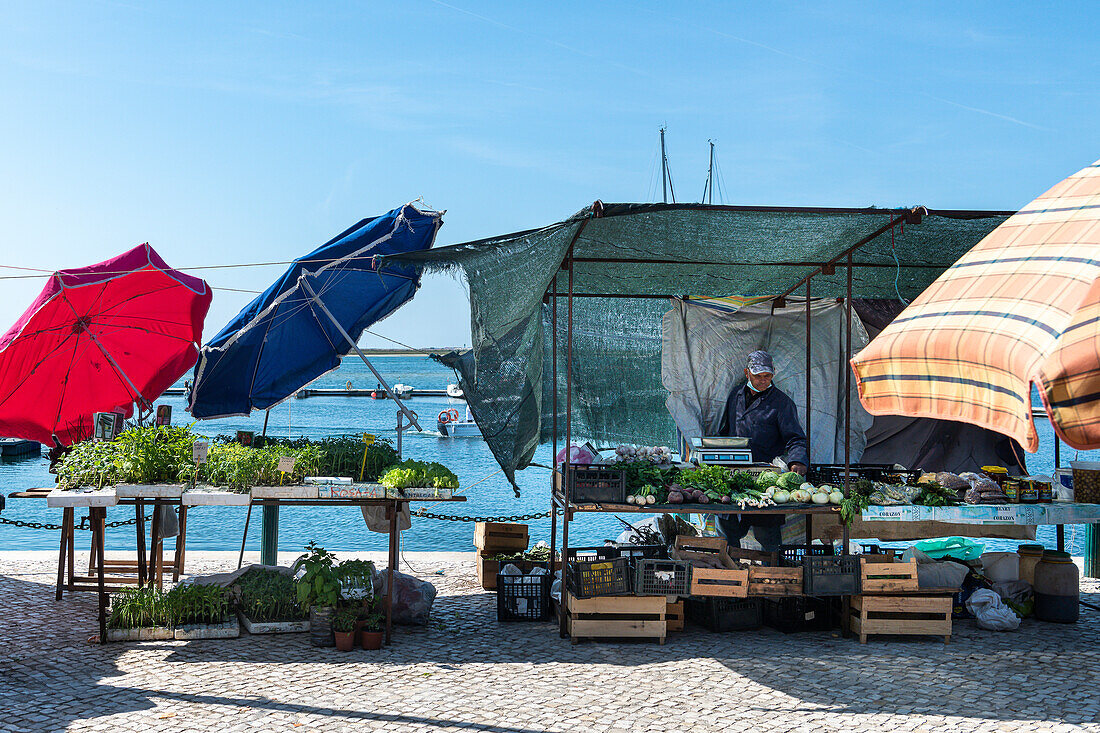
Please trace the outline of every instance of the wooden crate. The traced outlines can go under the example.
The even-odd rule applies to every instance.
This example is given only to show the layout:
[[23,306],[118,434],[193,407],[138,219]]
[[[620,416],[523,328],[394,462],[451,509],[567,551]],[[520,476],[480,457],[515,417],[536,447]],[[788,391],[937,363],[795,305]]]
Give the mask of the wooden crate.
[[884,562],[869,562],[864,557],[860,559],[861,591],[864,595],[880,593],[896,593],[918,590],[917,564],[915,558],[906,563]]
[[666,603],[665,615],[666,625],[667,632],[680,631],[684,630],[685,616],[685,605],[683,599],[673,603]]
[[479,550],[488,551],[494,554],[509,551],[525,551],[528,547],[529,542],[528,525],[520,524],[485,522],[476,522],[475,527],[474,544]]
[[[740,567],[729,554],[726,541],[722,538],[708,537],[692,537],[681,535],[676,538],[675,545],[670,553],[673,558],[693,564],[690,591],[691,596],[730,597],[747,597],[748,593],[749,571]],[[718,568],[712,566],[716,563],[722,566]]]
[[690,595],[695,596],[726,597],[744,598],[748,596],[749,586],[749,570],[724,568],[720,569],[704,567],[693,567],[692,574]]
[[801,596],[803,589],[803,568],[751,566],[749,572],[748,596],[769,596],[776,597]]
[[574,644],[583,639],[613,639],[620,638],[653,639],[663,645],[667,633],[666,610],[667,602],[664,596],[610,596],[580,599],[568,594],[567,629]]
[[953,596],[941,590],[927,594],[858,595],[851,598],[850,626],[852,633],[858,634],[861,644],[866,644],[867,636],[879,634],[900,635],[928,635],[943,636],[945,644],[949,641],[952,630],[952,618]]

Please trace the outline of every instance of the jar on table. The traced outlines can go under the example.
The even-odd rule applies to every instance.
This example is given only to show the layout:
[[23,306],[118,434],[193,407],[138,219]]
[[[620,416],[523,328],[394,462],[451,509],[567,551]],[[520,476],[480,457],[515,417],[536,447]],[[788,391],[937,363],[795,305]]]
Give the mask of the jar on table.
[[1035,615],[1039,620],[1061,623],[1075,623],[1079,616],[1079,571],[1068,552],[1046,550],[1034,571]]
[[1004,483],[1008,476],[1007,468],[999,466],[983,466],[982,471],[999,486],[1003,488]]
[[1019,564],[1019,579],[1027,581],[1030,585],[1034,586],[1034,575],[1036,566],[1041,560],[1043,555],[1044,549],[1043,545],[1033,544],[1022,544],[1017,548],[1017,553],[1020,557]]
[[1039,503],[1039,489],[1035,481],[1026,478],[1020,480],[1019,503],[1024,504],[1035,504]]
[[1005,480],[1002,488],[1009,503],[1020,503],[1020,497],[1021,479],[1014,477],[1010,477]]
[[1038,503],[1053,503],[1053,486],[1051,482],[1043,480],[1034,480],[1033,482],[1036,486],[1038,497]]

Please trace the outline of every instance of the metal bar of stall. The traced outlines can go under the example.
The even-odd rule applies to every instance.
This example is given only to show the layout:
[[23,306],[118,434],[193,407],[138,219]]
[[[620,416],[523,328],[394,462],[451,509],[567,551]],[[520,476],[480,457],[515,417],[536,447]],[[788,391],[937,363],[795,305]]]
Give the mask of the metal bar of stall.
[[561,606],[562,610],[559,629],[560,637],[565,638],[568,634],[566,620],[568,612],[568,534],[570,518],[571,488],[568,478],[571,461],[571,425],[572,421],[571,402],[572,357],[573,335],[573,293],[574,283],[573,248],[572,243],[567,253],[568,269],[567,331],[566,356],[566,436],[565,445],[566,457],[562,470],[563,499],[562,564]]
[[[557,295],[549,299],[551,312],[552,370],[552,438],[551,504],[550,517],[551,521],[550,536],[550,562],[549,566],[551,577],[556,571],[556,559],[555,555],[556,547],[557,509],[555,493],[558,480],[558,468],[556,464],[556,458],[558,451],[557,435],[558,427],[557,356]],[[554,290],[557,291],[557,270],[554,275]],[[548,286],[547,293],[551,292]]]
[[[848,255],[846,306],[846,341],[844,366],[845,376],[845,472],[844,495],[849,496],[851,482],[850,477],[851,398],[851,382],[852,372],[850,362],[851,358],[852,318],[853,270],[851,265],[853,257],[851,250]],[[842,522],[842,532],[843,554],[848,554],[849,539],[849,525]]]
[[811,293],[811,281],[808,277],[806,281],[806,311],[805,315],[806,323],[805,360],[806,376],[805,399],[806,408],[805,417],[806,424],[805,428],[807,449],[807,460],[810,461],[811,449],[811,363],[811,307],[810,303]]

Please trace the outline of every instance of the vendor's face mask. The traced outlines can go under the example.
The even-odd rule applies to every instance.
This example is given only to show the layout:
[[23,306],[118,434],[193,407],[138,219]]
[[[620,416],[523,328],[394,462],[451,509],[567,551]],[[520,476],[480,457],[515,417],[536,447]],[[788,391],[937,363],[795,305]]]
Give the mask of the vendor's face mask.
[[746,368],[745,375],[749,388],[755,392],[763,392],[771,386],[774,375],[766,372],[759,374],[753,374],[750,370]]

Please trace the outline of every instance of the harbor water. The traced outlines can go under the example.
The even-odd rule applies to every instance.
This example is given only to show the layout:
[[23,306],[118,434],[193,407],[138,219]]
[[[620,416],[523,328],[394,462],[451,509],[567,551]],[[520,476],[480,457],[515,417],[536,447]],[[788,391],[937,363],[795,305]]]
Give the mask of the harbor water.
[[[444,463],[459,476],[466,503],[414,504],[434,513],[463,516],[510,516],[546,512],[549,503],[550,471],[533,465],[517,475],[522,494],[518,499],[481,438],[446,439],[436,433],[436,414],[451,406],[462,412],[462,402],[443,397],[413,397],[407,404],[418,413],[424,432],[408,431],[404,434],[404,457]],[[369,432],[382,437],[394,439],[397,408],[391,401],[359,397],[327,396],[288,400],[270,412],[268,435],[297,437]],[[386,536],[367,531],[358,509],[333,507],[283,507],[279,515],[279,549],[294,552],[312,540],[334,551],[385,550]],[[196,550],[239,550],[246,514],[245,507],[197,507],[188,512],[187,547]],[[412,528],[402,534],[402,547],[407,550],[472,551],[473,523],[414,517]],[[442,389],[457,380],[451,370],[424,356],[379,356],[371,359],[388,380],[426,389]],[[0,489],[4,494],[53,484],[45,455],[39,458],[5,459],[0,463]],[[617,537],[624,526],[614,515],[582,513],[570,526],[571,545],[592,545]],[[57,548],[58,532],[0,524],[0,550],[48,550]],[[373,388],[377,382],[364,364],[357,359],[345,359],[340,368],[314,382],[313,387],[342,388],[350,381],[355,388]],[[47,508],[43,499],[10,499],[2,515],[6,519],[57,524],[62,510]],[[195,422],[192,430],[211,437],[243,430],[262,431],[265,414],[261,411],[250,416]],[[1031,473],[1050,473],[1053,468],[1053,434],[1047,421],[1037,421],[1041,444],[1038,454],[1026,456]],[[108,530],[107,549],[122,551],[136,546],[133,525]],[[183,396],[166,396],[157,403],[172,405],[174,424],[190,424]],[[1066,527],[1067,547],[1074,556],[1083,554],[1084,527]],[[549,539],[549,518],[527,520],[533,541]],[[246,547],[259,550],[260,526],[259,511],[254,513]],[[1055,546],[1054,527],[1040,527],[1038,541],[1051,549]],[[1016,542],[985,540],[988,549],[1015,550]],[[545,466],[551,465],[550,446],[542,446],[534,459]],[[108,521],[132,518],[129,508],[109,511]],[[1062,449],[1063,464],[1078,456],[1072,449]],[[1100,451],[1079,456],[1083,459],[1100,460]],[[78,547],[87,542],[78,536]]]

